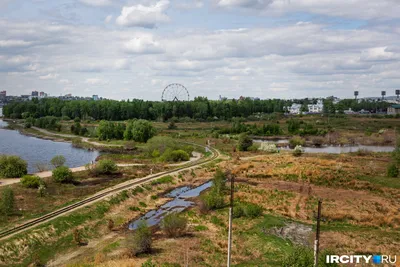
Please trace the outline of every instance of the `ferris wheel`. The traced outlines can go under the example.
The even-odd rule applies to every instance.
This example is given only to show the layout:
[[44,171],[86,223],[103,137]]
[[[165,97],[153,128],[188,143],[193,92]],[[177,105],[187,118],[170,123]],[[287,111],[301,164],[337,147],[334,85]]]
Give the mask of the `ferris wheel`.
[[180,84],[175,83],[169,85],[163,90],[162,97],[162,101],[189,101],[190,96],[188,91],[187,88]]

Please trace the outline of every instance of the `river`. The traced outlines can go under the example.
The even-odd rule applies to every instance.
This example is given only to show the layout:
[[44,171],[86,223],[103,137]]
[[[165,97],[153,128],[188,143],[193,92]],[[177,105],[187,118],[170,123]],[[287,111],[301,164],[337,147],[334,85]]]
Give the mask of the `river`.
[[23,135],[17,131],[3,129],[1,128],[7,126],[6,122],[0,120],[0,154],[15,155],[19,156],[28,162],[28,172],[33,173],[38,171],[35,165],[39,163],[49,164],[50,160],[57,155],[63,155],[66,159],[66,165],[71,168],[82,166],[96,159],[99,154],[99,151],[88,151],[83,149],[75,148],[69,143],[63,142],[56,142],[49,140],[45,140],[38,138]]

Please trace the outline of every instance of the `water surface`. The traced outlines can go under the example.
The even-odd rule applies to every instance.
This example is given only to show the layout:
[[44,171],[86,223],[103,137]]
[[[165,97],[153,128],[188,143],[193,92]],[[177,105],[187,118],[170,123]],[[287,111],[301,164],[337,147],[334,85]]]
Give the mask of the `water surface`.
[[139,223],[144,222],[150,227],[159,224],[164,217],[169,214],[173,212],[181,212],[187,208],[196,204],[188,199],[190,198],[199,196],[201,192],[211,187],[213,182],[211,181],[192,189],[192,188],[186,186],[177,188],[172,191],[165,196],[168,197],[173,197],[174,199],[161,206],[159,209],[150,211],[140,218],[134,221],[129,224],[129,229],[134,230],[138,228]]
[[2,129],[1,127],[6,126],[6,122],[0,120],[0,154],[15,155],[19,156],[28,162],[28,172],[33,173],[38,171],[35,166],[38,163],[44,163],[48,164],[53,157],[57,155],[63,155],[66,159],[66,164],[69,168],[82,166],[96,159],[100,152],[96,151],[88,151],[83,149],[75,148],[69,143],[61,142],[56,142],[49,140],[45,140],[20,134],[19,131]]

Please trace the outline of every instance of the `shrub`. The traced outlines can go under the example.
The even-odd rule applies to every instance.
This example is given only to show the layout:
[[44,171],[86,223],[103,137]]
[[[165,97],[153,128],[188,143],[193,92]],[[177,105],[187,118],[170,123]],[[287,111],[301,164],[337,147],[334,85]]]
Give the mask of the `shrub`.
[[323,137],[313,137],[312,140],[312,144],[317,147],[321,147],[324,144],[325,140]]
[[161,159],[162,161],[173,162],[188,161],[190,158],[189,154],[186,151],[182,150],[176,150],[172,151],[171,149],[167,149],[163,154],[161,157]]
[[62,183],[68,183],[73,182],[73,177],[72,172],[68,167],[64,166],[60,166],[53,170],[52,175],[53,178],[55,182]]
[[398,167],[397,167],[395,163],[394,165],[393,163],[389,165],[387,169],[387,176],[390,177],[395,178],[393,177],[398,177],[399,173]]
[[[284,258],[282,265],[284,267],[305,267],[314,266],[314,255],[312,250],[306,247],[296,247],[293,252]],[[318,262],[318,266],[322,267],[326,267],[330,266],[332,267],[336,267],[339,265],[335,263],[326,263],[326,255],[335,255],[336,253],[324,250],[319,255]]]
[[157,185],[161,184],[172,183],[173,179],[173,177],[169,175],[167,176],[165,176],[151,182],[151,185]]
[[299,146],[299,145],[295,147],[293,151],[293,155],[296,157],[297,157],[301,156],[304,152],[303,148],[301,147],[303,146]]
[[14,205],[15,201],[14,194],[13,190],[9,187],[7,187],[3,190],[2,195],[0,201],[0,213],[1,213],[7,216],[12,214],[14,210]]
[[27,175],[26,175],[21,178],[20,182],[22,185],[23,186],[27,188],[39,188],[39,187],[42,182],[41,178],[37,176]]
[[148,253],[151,252],[152,240],[152,233],[150,229],[146,224],[145,222],[141,222],[138,226],[133,235],[133,240],[132,238],[133,246],[133,253],[136,255],[144,253]]
[[95,171],[98,174],[110,174],[114,173],[118,171],[118,168],[115,162],[111,160],[101,160],[96,164]]
[[290,148],[295,148],[297,146],[304,146],[305,144],[305,140],[299,137],[293,137],[293,138],[289,140],[289,144]]
[[277,153],[278,151],[276,144],[272,143],[264,142],[262,142],[259,148],[259,150],[269,153]]
[[161,223],[161,227],[168,237],[177,237],[183,235],[184,231],[186,230],[187,224],[187,219],[184,217],[175,212],[173,212],[164,217]]
[[17,178],[22,177],[22,176],[27,174],[27,163],[19,157],[17,156],[11,156],[4,155],[0,156],[0,177],[9,178]]
[[149,259],[140,266],[142,267],[157,267],[155,263],[152,262],[152,259]]
[[249,147],[251,147],[253,143],[252,139],[250,138],[249,137],[246,133],[241,133],[243,134],[240,134],[238,142],[238,150],[241,151],[247,151]]
[[214,174],[212,182],[213,182],[212,189],[212,190],[218,192],[216,193],[222,194],[225,189],[226,191],[226,176],[224,172],[220,169],[217,169],[216,173]]
[[66,161],[65,157],[61,155],[56,155],[58,156],[53,157],[50,162],[54,167],[55,168],[60,167],[64,165]]
[[224,207],[225,203],[224,200],[224,196],[220,194],[214,190],[211,190],[211,191],[202,196],[201,200],[202,200],[204,208],[207,210],[213,210],[218,209]]
[[168,129],[172,130],[177,129],[177,127],[174,121],[171,121],[168,126]]
[[237,205],[236,205],[233,210],[233,216],[236,218],[243,217],[250,218],[254,218],[258,217],[262,215],[263,209],[262,207],[256,204],[250,203],[241,203]]

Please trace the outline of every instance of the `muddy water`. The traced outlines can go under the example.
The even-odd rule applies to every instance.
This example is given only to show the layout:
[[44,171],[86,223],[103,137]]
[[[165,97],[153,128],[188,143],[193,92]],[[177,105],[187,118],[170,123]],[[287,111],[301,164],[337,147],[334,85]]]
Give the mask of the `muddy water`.
[[213,186],[211,181],[204,184],[194,188],[191,188],[187,186],[177,188],[165,195],[166,197],[173,198],[173,200],[168,202],[160,207],[159,209],[150,211],[140,218],[134,221],[129,224],[129,230],[134,230],[138,228],[139,223],[144,222],[150,227],[159,224],[164,217],[170,213],[175,212],[181,212],[187,208],[193,206],[195,203],[187,199],[199,196],[201,192]]

